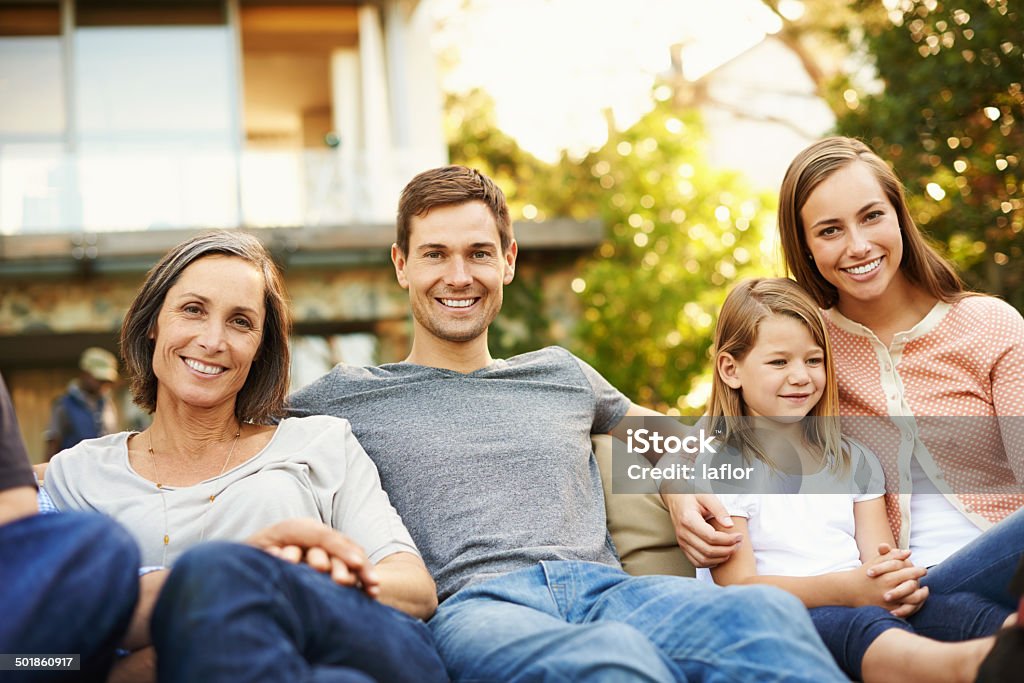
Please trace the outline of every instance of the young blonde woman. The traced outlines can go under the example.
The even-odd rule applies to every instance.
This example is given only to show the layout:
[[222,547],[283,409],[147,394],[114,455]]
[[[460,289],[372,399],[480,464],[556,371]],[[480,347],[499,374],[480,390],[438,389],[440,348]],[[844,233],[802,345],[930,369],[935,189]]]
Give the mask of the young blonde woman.
[[823,310],[836,358],[840,410],[844,417],[844,430],[878,453],[885,469],[888,519],[901,547],[909,547],[917,564],[930,568],[922,582],[933,594],[966,591],[984,594],[1012,609],[1017,604],[1007,587],[1024,548],[1021,484],[1024,476],[1024,386],[1024,318],[1001,299],[969,293],[951,266],[929,245],[911,217],[900,181],[889,166],[860,140],[833,136],[810,146],[792,161],[780,193],[779,226],[787,267]]

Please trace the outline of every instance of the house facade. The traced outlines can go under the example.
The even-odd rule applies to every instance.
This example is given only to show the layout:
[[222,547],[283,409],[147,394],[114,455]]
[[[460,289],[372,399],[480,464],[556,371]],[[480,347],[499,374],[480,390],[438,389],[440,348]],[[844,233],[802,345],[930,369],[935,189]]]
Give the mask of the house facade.
[[[340,360],[361,363],[392,361],[405,357],[409,331],[405,293],[396,286],[388,257],[399,190],[416,172],[448,162],[442,127],[442,99],[430,44],[431,24],[423,4],[410,0],[274,2],[266,0],[0,0],[0,370],[9,386],[30,453],[38,459],[50,404],[75,374],[80,350],[95,344],[115,351],[119,323],[146,270],[169,248],[191,234],[210,228],[248,229],[261,237],[283,267],[296,321],[294,384],[302,384]],[[568,264],[565,257],[593,247],[600,239],[600,225],[517,225],[527,255]],[[135,420],[122,387],[119,404],[128,425]]]

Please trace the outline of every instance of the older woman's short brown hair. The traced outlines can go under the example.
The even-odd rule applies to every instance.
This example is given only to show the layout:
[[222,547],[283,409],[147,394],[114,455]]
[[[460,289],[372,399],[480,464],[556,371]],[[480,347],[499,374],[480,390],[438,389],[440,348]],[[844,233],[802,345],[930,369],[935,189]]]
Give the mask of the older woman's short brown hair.
[[167,293],[188,266],[200,259],[215,255],[238,257],[251,264],[263,275],[266,312],[261,342],[245,383],[236,398],[235,415],[242,422],[264,423],[284,414],[284,405],[289,383],[290,358],[289,339],[291,321],[280,272],[267,251],[256,237],[244,232],[221,230],[196,236],[174,247],[149,272],[125,316],[121,329],[120,349],[135,404],[152,413],[156,408],[158,382],[153,370],[154,341],[150,338]]
[[451,165],[425,171],[414,177],[402,191],[398,207],[396,245],[402,254],[408,255],[411,230],[411,221],[414,216],[423,216],[435,207],[457,205],[472,201],[482,201],[492,213],[498,230],[502,254],[507,251],[513,240],[513,234],[508,206],[503,192],[491,178],[474,169],[457,165]]

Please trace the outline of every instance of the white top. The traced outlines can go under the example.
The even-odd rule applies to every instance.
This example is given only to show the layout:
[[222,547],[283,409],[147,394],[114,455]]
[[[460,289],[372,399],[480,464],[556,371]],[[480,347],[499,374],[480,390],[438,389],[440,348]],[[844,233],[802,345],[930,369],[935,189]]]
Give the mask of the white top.
[[163,564],[165,533],[169,538],[167,565],[200,540],[242,540],[271,524],[291,518],[315,518],[344,533],[360,544],[374,563],[395,552],[419,553],[380,483],[377,469],[353,434],[347,420],[325,416],[284,419],[265,448],[245,462],[220,475],[188,487],[165,487],[161,492],[154,483],[136,473],[129,463],[126,431],[82,442],[54,457],[46,471],[45,488],[58,508],[101,512],[116,518],[134,535],[140,546],[143,566]]
[[915,456],[911,462],[912,488],[913,494],[910,498],[910,510],[911,530],[909,547],[912,553],[911,560],[918,566],[929,567],[938,564],[983,533],[943,495],[924,471]]
[[[864,490],[875,493],[761,493],[717,494],[731,516],[747,517],[750,542],[755,556],[758,575],[812,576],[855,568],[861,565],[860,556],[855,537],[854,503],[881,497],[883,473],[875,457],[860,445],[849,444],[851,452],[851,471],[857,472],[864,462],[872,471],[872,482]],[[818,490],[837,490],[840,484],[849,486],[850,479],[842,480],[824,470],[803,478],[799,489]],[[759,461],[753,464],[760,470],[756,474],[769,478],[775,476],[769,468]],[[698,570],[698,577],[708,582],[712,581],[709,570]]]

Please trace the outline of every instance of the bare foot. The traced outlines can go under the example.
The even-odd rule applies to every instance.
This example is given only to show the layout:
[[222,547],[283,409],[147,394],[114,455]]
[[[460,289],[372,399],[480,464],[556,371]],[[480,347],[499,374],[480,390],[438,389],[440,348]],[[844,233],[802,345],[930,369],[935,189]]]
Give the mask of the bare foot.
[[920,683],[971,683],[975,680],[982,661],[995,645],[995,636],[956,643],[947,643],[936,641],[899,629],[890,629],[881,635],[867,648],[862,663],[862,676],[865,683],[905,683],[909,681]]
[[957,674],[956,680],[971,683],[976,680],[981,663],[993,648],[995,644],[995,635],[984,638],[971,640],[958,643],[950,643],[946,645],[963,650],[962,656],[956,666]]

